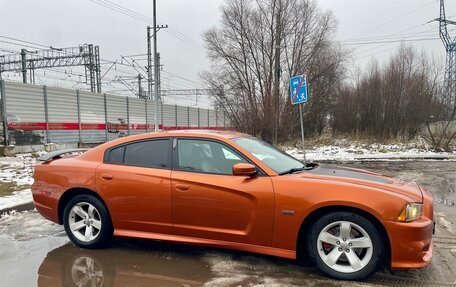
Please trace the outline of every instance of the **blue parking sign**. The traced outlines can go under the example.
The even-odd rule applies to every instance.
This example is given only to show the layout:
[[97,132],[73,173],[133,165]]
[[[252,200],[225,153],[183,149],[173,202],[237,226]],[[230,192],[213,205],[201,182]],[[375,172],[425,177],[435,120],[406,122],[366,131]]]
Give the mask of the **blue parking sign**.
[[291,101],[294,105],[303,103],[307,102],[308,98],[307,93],[307,80],[305,76],[303,75],[299,75],[301,76],[292,77],[290,80],[290,91]]

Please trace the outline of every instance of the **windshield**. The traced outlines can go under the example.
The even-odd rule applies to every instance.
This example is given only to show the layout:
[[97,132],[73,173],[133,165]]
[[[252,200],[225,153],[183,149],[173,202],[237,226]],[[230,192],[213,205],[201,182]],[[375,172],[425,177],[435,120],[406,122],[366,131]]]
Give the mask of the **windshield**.
[[272,145],[253,137],[242,137],[233,139],[234,142],[249,152],[277,173],[279,174],[296,168],[298,169],[303,167],[303,163],[294,158],[282,151],[273,146]]

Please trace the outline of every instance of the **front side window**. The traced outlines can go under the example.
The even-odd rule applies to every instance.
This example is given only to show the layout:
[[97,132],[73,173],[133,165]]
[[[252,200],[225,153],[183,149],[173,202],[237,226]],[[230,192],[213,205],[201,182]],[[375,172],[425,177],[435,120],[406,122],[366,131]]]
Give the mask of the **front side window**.
[[303,163],[285,153],[271,145],[265,142],[253,137],[240,137],[240,138],[231,139],[237,144],[253,155],[273,170],[279,174],[294,168],[303,168]]
[[159,140],[154,140],[137,142],[124,145],[110,150],[109,153],[109,159],[106,163],[120,164],[136,166],[156,168],[168,168],[169,148],[169,139],[161,139]]
[[237,155],[233,150],[226,146],[217,142],[201,140],[180,139],[178,142],[178,169],[184,171],[188,171],[210,173],[231,175],[233,165],[240,163],[246,163],[246,161]]

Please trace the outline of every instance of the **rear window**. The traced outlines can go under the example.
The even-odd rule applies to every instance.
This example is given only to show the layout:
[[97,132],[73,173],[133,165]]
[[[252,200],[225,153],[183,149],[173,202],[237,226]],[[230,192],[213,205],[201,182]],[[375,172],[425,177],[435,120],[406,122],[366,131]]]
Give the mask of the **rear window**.
[[116,148],[110,150],[107,163],[118,164],[147,167],[156,168],[168,168],[169,146],[169,139],[164,139],[162,140],[155,140],[138,142],[129,144]]

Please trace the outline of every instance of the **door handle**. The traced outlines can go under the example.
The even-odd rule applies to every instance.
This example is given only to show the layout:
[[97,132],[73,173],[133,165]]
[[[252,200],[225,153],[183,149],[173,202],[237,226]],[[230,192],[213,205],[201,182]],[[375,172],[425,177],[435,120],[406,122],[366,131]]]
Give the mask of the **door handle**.
[[185,184],[176,184],[175,189],[180,192],[185,192],[189,190],[190,188],[190,186]]
[[101,177],[106,180],[112,180],[114,177],[114,175],[112,174],[102,174]]

